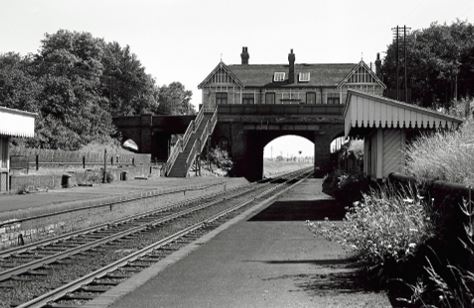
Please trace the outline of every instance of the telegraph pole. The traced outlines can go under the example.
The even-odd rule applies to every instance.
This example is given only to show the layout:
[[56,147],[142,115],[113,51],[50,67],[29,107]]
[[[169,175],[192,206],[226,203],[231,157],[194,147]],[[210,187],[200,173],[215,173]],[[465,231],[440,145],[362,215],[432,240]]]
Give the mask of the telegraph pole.
[[395,29],[396,50],[396,99],[399,100],[399,26],[397,25]]
[[404,72],[404,102],[408,102],[407,68],[406,40],[407,32],[411,29],[405,25],[403,27],[403,33],[401,27],[397,25],[395,28],[392,28],[396,46],[396,51],[395,49],[396,57],[396,99],[400,101],[400,79],[399,68],[400,64],[399,57],[399,39],[403,34],[403,50]]
[[407,59],[406,46],[406,42],[407,28],[405,24],[404,27],[403,41],[404,49],[404,90],[405,102],[408,103],[408,97],[407,78]]

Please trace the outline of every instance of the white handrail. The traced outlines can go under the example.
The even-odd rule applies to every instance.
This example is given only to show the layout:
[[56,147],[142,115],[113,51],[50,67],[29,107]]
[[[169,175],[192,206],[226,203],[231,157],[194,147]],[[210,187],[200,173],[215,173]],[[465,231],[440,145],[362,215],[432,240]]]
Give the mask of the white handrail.
[[[195,119],[189,124],[187,129],[182,140],[180,138],[180,146],[172,149],[173,150],[166,164],[165,171],[165,175],[167,175],[178,156],[180,152],[181,153],[185,150],[191,137],[192,133],[197,133],[202,122],[204,118],[204,108],[201,109]],[[186,158],[186,171],[190,165],[197,155],[197,150],[199,150],[199,154],[203,149],[205,144],[203,141],[205,135],[210,136],[214,128],[217,123],[217,108],[215,108],[210,119],[205,125],[200,135],[196,137],[190,150]]]

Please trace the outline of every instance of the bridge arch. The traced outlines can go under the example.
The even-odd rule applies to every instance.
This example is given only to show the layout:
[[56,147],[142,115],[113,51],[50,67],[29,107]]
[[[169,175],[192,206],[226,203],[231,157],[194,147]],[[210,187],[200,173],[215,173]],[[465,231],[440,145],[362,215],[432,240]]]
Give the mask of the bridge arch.
[[309,166],[312,164],[314,156],[314,141],[307,138],[293,134],[288,134],[276,138],[264,145],[263,157],[263,176],[268,177],[273,176],[275,172],[282,172],[288,170],[288,163],[295,167],[300,167]]
[[277,129],[273,130],[259,129],[243,129],[238,123],[234,123],[228,126],[220,124],[213,133],[212,146],[218,146],[221,140],[229,140],[228,144],[229,152],[234,163],[234,168],[230,171],[231,176],[242,176],[251,181],[256,181],[262,179],[263,175],[264,151],[265,146],[279,137],[291,135],[302,137],[308,140],[314,144],[314,149],[313,153],[315,174],[320,177],[325,175],[330,168],[330,144],[333,134],[326,133],[323,131],[310,129],[294,130],[289,130]]

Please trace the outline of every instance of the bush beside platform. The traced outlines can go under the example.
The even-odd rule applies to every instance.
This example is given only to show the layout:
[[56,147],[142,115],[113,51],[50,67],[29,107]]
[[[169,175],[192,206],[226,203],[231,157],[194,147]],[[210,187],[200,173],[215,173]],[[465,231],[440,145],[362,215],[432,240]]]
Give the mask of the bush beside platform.
[[[412,177],[392,174],[387,183],[366,186],[365,180],[356,176],[350,176],[341,172],[335,172],[326,178],[324,190],[347,205],[354,201],[355,203],[346,208],[347,212],[343,222],[336,224],[329,222],[310,222],[309,226],[314,232],[339,243],[354,252],[356,259],[360,261],[362,275],[370,287],[387,289],[392,305],[398,307],[471,307],[474,303],[474,249],[472,215],[472,204],[473,191],[463,185],[437,181],[418,180]],[[358,193],[363,196],[360,201]]]

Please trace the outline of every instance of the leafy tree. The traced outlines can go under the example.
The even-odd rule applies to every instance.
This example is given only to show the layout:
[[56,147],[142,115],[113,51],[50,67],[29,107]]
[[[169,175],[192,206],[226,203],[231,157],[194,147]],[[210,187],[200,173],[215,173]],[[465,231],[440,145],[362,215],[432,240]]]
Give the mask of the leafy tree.
[[[408,85],[412,92],[412,100],[424,106],[439,106],[448,107],[456,94],[460,97],[474,95],[474,26],[470,23],[459,20],[450,25],[433,23],[428,28],[414,31],[407,36],[407,65]],[[395,42],[388,46],[387,54],[382,67],[383,78],[389,89],[396,89],[396,46]],[[399,42],[399,51],[400,65],[404,62],[402,46]],[[403,80],[402,69],[400,69],[400,87],[402,90]]]
[[193,105],[190,104],[190,100],[192,95],[192,91],[185,89],[184,85],[179,82],[172,82],[167,86],[165,85],[161,87],[159,92],[158,99],[159,104],[156,111],[158,114],[179,115],[194,114],[195,112]]
[[112,134],[111,115],[106,112],[109,103],[100,93],[100,78],[103,72],[103,66],[101,62],[103,53],[103,41],[94,37],[89,33],[80,33],[61,30],[51,35],[47,34],[42,43],[41,49],[35,60],[37,71],[37,77],[43,85],[43,90],[40,96],[41,112],[51,132],[61,129],[71,138],[60,138],[62,133],[50,135],[46,131],[42,131],[45,143],[41,146],[74,150],[100,136]]
[[22,57],[18,54],[14,53],[8,53],[6,54],[0,55],[0,101],[4,106],[33,112],[38,111],[38,95],[42,90],[42,86],[31,73],[32,60],[30,56]]
[[37,112],[36,125],[36,138],[25,141],[29,146],[75,150],[91,142],[102,142],[116,135],[111,117],[126,115],[138,115],[143,113],[166,114],[186,114],[194,111],[189,103],[192,92],[185,89],[181,83],[176,82],[159,89],[150,75],[146,74],[145,69],[135,55],[130,50],[129,45],[123,48],[117,43],[107,43],[102,39],[93,37],[90,33],[60,30],[55,33],[46,35],[37,54],[23,57],[15,53],[0,54],[0,103],[8,107]]
[[157,99],[158,95],[158,89],[155,85],[155,82],[151,76],[145,73],[145,69],[137,58],[135,54],[131,53],[129,46],[122,48],[117,42],[109,43],[104,46],[104,56],[102,62],[104,66],[104,72],[101,78],[103,95],[109,100],[109,110],[113,116],[138,115],[144,113],[149,113],[157,109],[158,105]]

